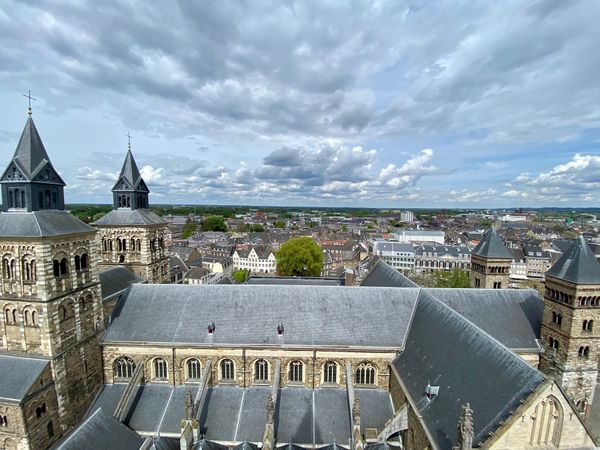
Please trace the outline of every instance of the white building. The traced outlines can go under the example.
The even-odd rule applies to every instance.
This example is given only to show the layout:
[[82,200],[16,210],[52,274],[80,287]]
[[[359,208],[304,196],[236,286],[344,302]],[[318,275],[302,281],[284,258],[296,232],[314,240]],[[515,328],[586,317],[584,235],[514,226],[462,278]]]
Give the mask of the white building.
[[507,215],[499,216],[498,219],[499,220],[503,222],[526,222],[527,220],[527,216],[525,215],[517,215],[505,214]]
[[392,234],[395,240],[401,243],[428,242],[434,242],[440,244],[445,244],[445,232],[441,231],[419,230],[400,230]]
[[415,264],[415,253],[413,248],[410,244],[393,241],[388,241],[381,239],[374,239],[372,242],[372,254],[378,256],[388,264],[397,270],[404,271],[409,271],[413,269]]
[[245,250],[236,250],[232,256],[234,268],[238,270],[242,269],[246,269],[253,273],[276,273],[276,259],[274,253],[270,250],[253,248],[249,251]]
[[411,211],[402,211],[400,215],[402,223],[403,222],[413,222],[414,220],[414,213]]

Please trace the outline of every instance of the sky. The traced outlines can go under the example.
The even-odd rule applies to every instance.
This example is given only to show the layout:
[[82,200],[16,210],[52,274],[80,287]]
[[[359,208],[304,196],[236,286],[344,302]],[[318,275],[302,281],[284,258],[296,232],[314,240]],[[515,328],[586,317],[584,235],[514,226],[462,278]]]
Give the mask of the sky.
[[31,89],[34,120],[54,165],[66,182],[66,202],[111,203],[111,190],[127,151],[127,133],[131,133],[132,152],[151,191],[151,203],[326,206],[496,208],[555,206],[599,207],[600,201],[600,0],[490,1],[336,1],[234,0],[212,1],[0,1],[0,166],[8,164],[27,118],[25,93]]

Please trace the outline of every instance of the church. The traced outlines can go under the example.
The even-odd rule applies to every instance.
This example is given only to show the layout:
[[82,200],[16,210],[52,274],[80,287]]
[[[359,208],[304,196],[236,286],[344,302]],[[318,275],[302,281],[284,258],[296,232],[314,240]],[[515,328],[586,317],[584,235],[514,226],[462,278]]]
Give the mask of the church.
[[2,256],[0,339],[0,449],[205,449],[309,448],[382,449],[394,446],[408,450],[527,449],[593,449],[596,444],[585,422],[594,394],[599,348],[593,323],[600,308],[600,265],[580,238],[549,272],[543,300],[535,291],[505,289],[508,279],[503,242],[492,228],[474,251],[473,289],[422,289],[380,260],[369,269],[360,286],[327,286],[314,279],[308,283],[286,279],[278,285],[170,285],[164,240],[165,223],[148,209],[148,191],[129,148],[113,194],[113,210],[90,227],[69,214],[64,207],[64,181],[52,165],[30,113],[13,156],[0,180],[4,207],[0,217]]

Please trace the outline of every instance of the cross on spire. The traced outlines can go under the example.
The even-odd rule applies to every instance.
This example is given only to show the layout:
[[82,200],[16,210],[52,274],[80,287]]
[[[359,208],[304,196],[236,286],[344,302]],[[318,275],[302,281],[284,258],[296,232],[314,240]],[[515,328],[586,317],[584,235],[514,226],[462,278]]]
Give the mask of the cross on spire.
[[31,100],[38,100],[30,95],[32,91],[28,90],[28,94],[23,94],[24,97],[28,98],[28,115],[30,116],[32,115]]
[[128,137],[128,149],[131,150],[131,136],[129,132],[125,135]]

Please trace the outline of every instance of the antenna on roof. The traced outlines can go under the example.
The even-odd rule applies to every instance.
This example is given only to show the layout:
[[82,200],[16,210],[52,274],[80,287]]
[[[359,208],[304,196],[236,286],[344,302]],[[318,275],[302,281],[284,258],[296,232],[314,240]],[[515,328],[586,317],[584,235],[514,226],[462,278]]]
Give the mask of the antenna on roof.
[[31,100],[37,101],[35,100],[38,100],[30,95],[32,91],[28,90],[28,94],[23,94],[24,97],[28,98],[28,115],[30,116],[32,115]]

